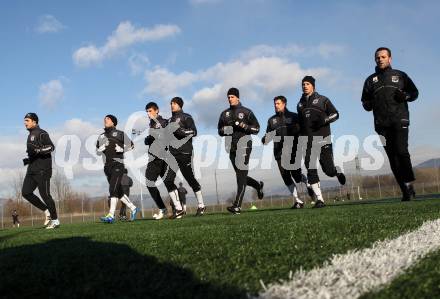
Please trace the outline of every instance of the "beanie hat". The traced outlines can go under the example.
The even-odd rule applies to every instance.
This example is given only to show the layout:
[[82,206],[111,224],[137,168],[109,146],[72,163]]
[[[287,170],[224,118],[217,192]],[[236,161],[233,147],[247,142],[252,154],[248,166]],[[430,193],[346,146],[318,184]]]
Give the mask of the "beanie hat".
[[37,124],[39,121],[39,119],[36,113],[30,112],[26,114],[24,118],[26,118],[24,119],[28,118],[36,122]]
[[118,122],[116,117],[113,115],[109,114],[104,117],[110,118],[116,128]]
[[306,76],[302,79],[302,82],[306,82],[310,83],[315,89],[315,78],[311,76],[308,75]]
[[232,95],[237,96],[235,97],[240,98],[239,94],[239,90],[237,88],[233,87],[229,89],[227,93],[227,96]]
[[173,103],[173,102],[179,105],[181,109],[183,107],[184,103],[183,99],[179,97],[175,97],[171,99],[171,103]]

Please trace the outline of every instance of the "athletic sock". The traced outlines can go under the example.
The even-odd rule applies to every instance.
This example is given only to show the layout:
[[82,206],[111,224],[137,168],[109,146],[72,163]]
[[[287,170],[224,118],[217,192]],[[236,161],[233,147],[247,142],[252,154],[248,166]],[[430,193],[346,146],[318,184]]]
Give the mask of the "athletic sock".
[[303,202],[299,199],[297,189],[295,184],[294,183],[292,184],[288,186],[287,186],[289,190],[293,197],[295,203],[296,202],[303,204]]
[[177,190],[173,190],[175,191],[169,192],[169,195],[177,211],[178,210],[182,210],[182,207],[180,202],[178,198],[178,195]]
[[44,210],[44,212],[46,217],[50,217],[50,213],[48,209]]
[[200,189],[199,191],[195,192],[195,195],[198,202],[198,206],[199,208],[203,208],[205,206],[203,201],[203,197]]
[[320,187],[320,183],[318,182],[319,183],[311,184],[311,186],[315,194],[317,200],[324,202],[324,201],[321,191]]
[[116,197],[111,197],[110,202],[110,206],[109,215],[112,217],[114,217],[115,212],[117,203],[118,202],[118,198]]
[[136,207],[130,200],[128,196],[124,194],[120,199],[122,203],[123,202],[131,211],[133,211],[137,208]]

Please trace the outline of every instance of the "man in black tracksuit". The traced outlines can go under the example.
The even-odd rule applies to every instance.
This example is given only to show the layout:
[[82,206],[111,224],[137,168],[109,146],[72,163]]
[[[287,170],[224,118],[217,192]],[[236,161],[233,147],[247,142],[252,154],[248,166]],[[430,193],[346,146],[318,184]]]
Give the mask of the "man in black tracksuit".
[[131,211],[131,220],[135,220],[137,209],[125,194],[121,183],[125,172],[124,161],[124,152],[133,149],[134,145],[127,135],[122,131],[116,129],[117,123],[117,118],[113,115],[105,115],[104,122],[104,132],[99,136],[96,144],[97,154],[103,156],[104,164],[104,172],[107,178],[109,184],[110,206],[109,212],[106,216],[101,217],[101,221],[107,223],[113,223],[115,220],[115,212],[117,203],[119,198]]
[[330,124],[339,118],[339,113],[328,98],[319,94],[315,90],[315,79],[311,76],[305,76],[302,81],[302,86],[303,94],[297,106],[298,113],[301,129],[302,143],[301,147],[305,147],[305,165],[307,169],[307,173],[308,181],[311,186],[316,197],[316,201],[315,208],[320,208],[325,206],[323,197],[321,192],[317,167],[317,160],[319,159],[320,164],[324,173],[330,177],[337,177],[339,182],[344,185],[346,180],[345,175],[337,170],[334,164],[332,146],[330,138]]
[[282,178],[293,197],[294,203],[292,207],[294,209],[302,208],[304,206],[304,202],[299,198],[295,182],[299,183],[303,181],[308,187],[309,193],[313,195],[313,191],[310,191],[311,188],[307,181],[307,178],[302,174],[300,165],[296,165],[295,163],[298,141],[298,137],[300,129],[298,114],[290,111],[286,108],[287,100],[283,95],[274,98],[275,115],[269,118],[265,135],[262,139],[262,144],[267,144],[271,141],[274,140],[273,149],[274,157],[276,161]]
[[366,80],[364,84],[362,96],[362,105],[366,111],[373,111],[375,127],[376,132],[385,138],[386,144],[384,148],[388,157],[393,174],[402,191],[402,201],[409,201],[411,197],[415,197],[415,192],[412,183],[415,179],[408,149],[408,138],[409,118],[408,103],[417,99],[418,95],[418,91],[414,83],[407,74],[391,67],[391,51],[387,48],[382,47],[377,49],[375,53],[376,69],[375,73],[369,76]]
[[[200,185],[195,176],[193,170],[193,151],[192,138],[197,136],[197,130],[191,115],[184,113],[182,109],[184,102],[180,97],[174,97],[170,102],[172,114],[171,118],[168,121],[168,128],[170,133],[175,137],[175,141],[171,142],[170,147],[170,152],[175,159],[180,170],[183,176],[192,189],[198,202],[198,208],[195,216],[200,216],[204,214],[206,209],[204,203]],[[179,211],[180,202],[179,200],[177,186],[174,186],[177,201],[175,202],[173,196],[172,199],[176,208],[176,213],[183,213],[185,212],[183,208]],[[170,171],[174,171],[174,179],[176,170],[170,163]]]
[[228,211],[234,214],[240,214],[241,210],[241,206],[243,199],[246,187],[248,185],[256,189],[258,194],[259,199],[263,199],[263,182],[258,182],[254,179],[248,176],[248,165],[250,156],[252,149],[252,141],[251,134],[258,134],[260,127],[258,122],[255,116],[251,110],[241,105],[239,95],[239,90],[233,87],[229,89],[227,94],[230,107],[221,113],[218,123],[218,132],[220,136],[226,136],[225,146],[236,174],[237,186],[237,192],[235,200],[232,206],[226,208]]
[[[28,158],[23,159],[24,165],[28,165],[22,188],[22,196],[37,208],[45,212],[46,218],[44,225],[49,229],[58,228],[60,224],[57,217],[57,213],[54,201],[51,196],[50,191],[50,181],[52,173],[52,160],[51,153],[55,148],[47,132],[41,129],[38,124],[38,116],[34,113],[27,113],[24,118],[24,124],[29,133],[27,141],[27,150]],[[32,192],[38,188],[42,200]]]
[[145,145],[149,146],[148,151],[149,159],[145,173],[147,186],[151,196],[159,209],[158,213],[153,215],[154,220],[160,220],[167,216],[167,210],[159,191],[155,184],[155,183],[159,176],[162,177],[164,183],[170,196],[175,196],[173,178],[173,173],[169,171],[167,163],[169,159],[169,151],[168,147],[169,141],[168,133],[166,129],[167,124],[167,120],[163,118],[159,113],[159,106],[154,102],[149,102],[145,108],[146,111],[150,120],[149,127],[149,134],[145,139]]

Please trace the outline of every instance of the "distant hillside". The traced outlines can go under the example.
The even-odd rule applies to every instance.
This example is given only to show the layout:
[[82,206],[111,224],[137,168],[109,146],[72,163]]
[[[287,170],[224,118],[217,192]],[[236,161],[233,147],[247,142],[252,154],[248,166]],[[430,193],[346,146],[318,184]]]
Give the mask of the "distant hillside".
[[415,168],[431,168],[440,167],[440,158],[434,158],[436,159],[431,159],[423,162],[417,165]]

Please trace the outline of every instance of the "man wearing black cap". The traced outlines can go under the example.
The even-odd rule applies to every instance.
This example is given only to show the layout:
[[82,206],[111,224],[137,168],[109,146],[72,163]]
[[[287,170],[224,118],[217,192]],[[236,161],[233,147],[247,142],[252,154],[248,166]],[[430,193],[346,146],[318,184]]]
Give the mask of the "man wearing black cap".
[[[281,95],[274,98],[275,115],[269,118],[265,135],[262,139],[262,144],[267,144],[272,140],[274,142],[273,149],[274,157],[276,161],[282,178],[293,198],[293,209],[303,208],[304,202],[299,198],[295,182],[297,183],[304,182],[309,190],[309,193],[312,197],[313,193],[307,179],[301,172],[301,167],[294,169],[298,142],[298,137],[300,129],[298,114],[288,110],[286,106],[288,100],[283,96]],[[288,166],[292,168],[287,168]]]
[[[182,141],[178,143],[172,142],[170,146],[170,152],[174,157],[183,176],[192,189],[198,202],[198,208],[195,216],[202,216],[205,212],[206,208],[204,203],[200,184],[196,179],[193,170],[193,151],[192,138],[197,136],[197,130],[191,115],[184,113],[182,109],[184,104],[183,99],[179,97],[173,97],[170,102],[172,115],[168,122],[169,129],[176,139]],[[174,193],[171,198],[176,208],[176,214],[185,214],[184,210],[179,200],[178,190],[176,185],[173,186]],[[169,162],[170,170],[174,172],[173,184],[177,169],[173,169]]]
[[409,117],[408,102],[412,102],[418,98],[418,90],[409,76],[405,73],[391,67],[391,50],[384,47],[380,47],[375,52],[376,69],[374,73],[367,78],[364,84],[361,101],[363,106],[366,111],[373,111],[375,129],[378,134],[383,136],[386,142],[384,148],[389,160],[391,168],[396,180],[400,187],[402,192],[402,201],[408,201],[415,197],[415,191],[412,183],[415,179],[408,149]]
[[316,198],[315,208],[320,208],[325,206],[323,197],[321,192],[316,161],[319,159],[320,164],[324,173],[331,177],[337,177],[340,184],[344,185],[346,180],[345,175],[337,170],[334,164],[332,146],[330,139],[330,124],[339,118],[339,113],[328,98],[319,94],[315,90],[315,79],[311,76],[305,76],[302,81],[302,88],[303,94],[297,106],[298,113],[301,129],[301,136],[306,137],[307,141],[305,156],[305,165],[307,169],[308,182],[310,183]]
[[[147,186],[151,196],[160,211],[152,216],[156,220],[160,220],[167,216],[167,210],[159,191],[155,184],[159,176],[161,177],[170,196],[175,196],[173,172],[169,170],[167,163],[169,159],[169,152],[168,147],[169,141],[168,132],[166,131],[167,121],[159,113],[159,106],[154,102],[150,102],[146,105],[145,109],[150,120],[149,127],[149,134],[145,139],[145,145],[149,146],[148,151],[149,158],[145,173]],[[181,218],[183,215],[177,215],[176,218]],[[177,214],[173,214],[174,217]]]
[[241,105],[239,95],[239,90],[233,87],[228,90],[227,95],[230,107],[221,113],[218,123],[218,132],[220,136],[226,136],[225,146],[236,174],[237,188],[237,192],[235,200],[232,206],[226,208],[228,211],[234,214],[240,214],[241,210],[241,206],[247,184],[257,190],[258,198],[262,199],[264,195],[263,190],[263,182],[259,182],[248,176],[248,165],[250,156],[252,149],[252,141],[251,134],[258,134],[260,127],[258,122],[253,112],[249,109]]
[[[55,148],[47,132],[41,129],[38,124],[38,116],[34,113],[27,113],[24,118],[24,124],[29,133],[27,141],[27,150],[28,158],[23,159],[24,165],[28,165],[26,174],[22,188],[22,193],[23,197],[40,210],[44,211],[46,218],[44,224],[47,229],[54,229],[60,226],[54,201],[50,193],[50,181],[52,173],[52,160],[51,153]],[[32,192],[38,188],[42,200]]]
[[107,223],[113,223],[115,220],[115,212],[117,203],[119,198],[131,211],[131,220],[135,220],[137,209],[125,194],[121,183],[125,171],[123,154],[127,151],[133,149],[133,143],[124,132],[116,129],[117,123],[117,118],[113,115],[105,115],[104,122],[104,132],[98,138],[96,146],[97,154],[103,156],[104,164],[104,172],[107,178],[109,184],[110,202],[110,207],[109,212],[106,216],[101,217],[101,221]]

